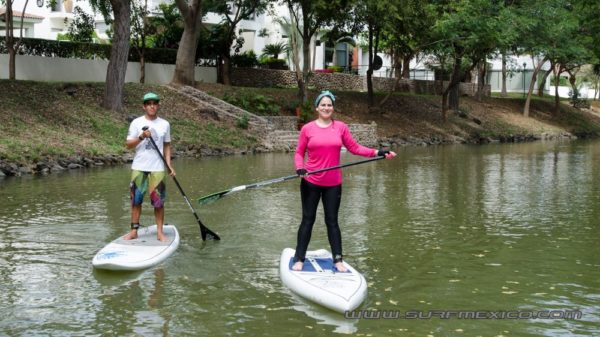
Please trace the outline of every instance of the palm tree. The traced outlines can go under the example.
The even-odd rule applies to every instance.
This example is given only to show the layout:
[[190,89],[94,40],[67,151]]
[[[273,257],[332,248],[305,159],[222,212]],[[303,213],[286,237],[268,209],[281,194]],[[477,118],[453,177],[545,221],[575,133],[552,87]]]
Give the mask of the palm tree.
[[265,45],[265,46],[262,51],[264,56],[265,55],[272,55],[274,59],[278,59],[279,55],[279,54],[286,53],[289,49],[286,43],[284,42],[277,42],[279,43]]

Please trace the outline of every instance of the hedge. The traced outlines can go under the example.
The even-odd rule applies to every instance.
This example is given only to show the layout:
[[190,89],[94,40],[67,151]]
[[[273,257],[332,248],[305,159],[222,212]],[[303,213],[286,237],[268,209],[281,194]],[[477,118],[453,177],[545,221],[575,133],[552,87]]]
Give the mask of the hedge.
[[[18,53],[20,55],[27,55],[49,57],[74,58],[83,59],[104,59],[108,60],[110,57],[111,44],[101,44],[40,39],[30,38],[23,38]],[[176,64],[177,49],[157,48],[147,48],[145,51],[145,59],[147,63],[170,64]],[[136,48],[130,47],[128,60],[131,62],[139,62],[139,56]],[[0,37],[0,53],[8,53],[5,42],[5,37]],[[200,61],[201,65],[211,65],[214,61],[204,59]]]

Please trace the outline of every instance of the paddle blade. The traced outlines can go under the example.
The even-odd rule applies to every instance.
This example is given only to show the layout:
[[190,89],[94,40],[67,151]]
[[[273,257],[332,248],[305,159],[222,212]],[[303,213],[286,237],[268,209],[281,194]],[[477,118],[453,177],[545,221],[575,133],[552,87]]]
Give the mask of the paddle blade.
[[201,205],[207,205],[212,203],[218,200],[224,196],[230,190],[226,191],[225,191],[214,193],[210,195],[202,197],[198,199],[198,203]]
[[218,235],[207,228],[205,226],[201,225],[201,236],[203,241],[210,240],[214,240],[216,241],[221,240],[219,236]]

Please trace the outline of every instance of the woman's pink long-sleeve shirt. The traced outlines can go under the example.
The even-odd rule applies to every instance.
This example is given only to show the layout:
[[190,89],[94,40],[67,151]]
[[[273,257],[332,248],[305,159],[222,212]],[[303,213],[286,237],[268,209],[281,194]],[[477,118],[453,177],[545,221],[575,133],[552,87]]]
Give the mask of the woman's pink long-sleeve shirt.
[[[349,130],[348,126],[344,123],[336,120],[325,128],[319,127],[315,121],[307,123],[301,130],[295,155],[295,165],[297,170],[303,168],[310,172],[316,170],[334,166],[340,165],[340,153],[342,145],[346,147],[348,151],[356,155],[367,157],[375,157],[375,150],[361,145],[355,140]],[[342,174],[341,169],[336,169],[315,174],[308,175],[304,179],[314,184],[321,186],[334,186],[342,184]],[[304,162],[305,153],[308,159]]]

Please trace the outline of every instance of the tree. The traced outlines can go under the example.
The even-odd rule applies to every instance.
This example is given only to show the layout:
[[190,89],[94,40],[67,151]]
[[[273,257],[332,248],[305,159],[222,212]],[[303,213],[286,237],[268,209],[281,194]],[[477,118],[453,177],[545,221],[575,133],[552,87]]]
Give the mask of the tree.
[[[236,32],[237,26],[241,21],[251,18],[250,16],[262,14],[267,8],[270,0],[236,0],[227,2],[223,1],[208,0],[205,7],[211,11],[221,15],[222,19],[221,26],[221,36],[223,40],[222,47],[219,51],[220,61],[219,66],[220,74],[219,78],[221,79],[223,84],[230,85],[231,83],[230,77],[231,67],[231,47],[239,38]],[[239,46],[235,53],[239,52]],[[237,43],[241,48],[241,43]]]
[[264,56],[271,56],[275,59],[278,59],[280,54],[285,54],[288,50],[287,44],[284,42],[280,42],[278,43],[265,45],[265,46],[262,51]]
[[[6,0],[6,10],[4,20],[6,22],[6,26],[5,43],[8,51],[9,57],[9,80],[16,80],[16,54],[20,47],[22,39],[23,26],[24,14],[21,15],[20,27],[19,32],[19,39],[16,39],[14,35],[14,27],[13,4],[13,0]],[[25,9],[27,8],[28,0],[26,0],[23,9],[22,13],[25,13]]]
[[182,16],[184,24],[184,28],[179,45],[177,55],[174,75],[171,83],[178,85],[194,85],[195,81],[195,70],[196,52],[200,28],[202,23],[202,1],[200,0],[186,0],[175,0],[178,8]]
[[401,79],[410,79],[410,61],[432,42],[428,27],[433,26],[435,19],[428,10],[429,5],[427,1],[417,0],[395,0],[397,12],[388,19],[383,27],[381,42],[381,47],[392,59],[392,67],[396,80],[393,86],[385,97],[378,103],[381,107],[392,95]]
[[385,23],[389,21],[397,13],[396,8],[396,3],[392,1],[378,0],[360,0],[356,2],[355,14],[357,17],[357,21],[365,25],[367,30],[368,52],[368,68],[366,74],[367,79],[368,103],[369,108],[374,106],[374,93],[372,77],[374,70],[374,60],[377,55],[379,47],[379,43]]
[[442,118],[447,121],[447,111],[449,107],[454,110],[458,110],[459,104],[459,83],[464,80],[467,72],[473,69],[486,60],[487,56],[499,46],[503,37],[502,27],[508,23],[502,21],[502,16],[504,4],[500,2],[483,0],[462,0],[444,2],[435,6],[435,10],[439,13],[437,21],[432,29],[432,33],[436,42],[432,47],[433,53],[437,55],[441,63],[448,63],[451,70],[449,82],[442,92]]
[[335,21],[335,19],[347,10],[349,0],[283,0],[287,4],[290,12],[291,22],[301,39],[302,51],[302,73],[300,74],[299,69],[296,69],[298,87],[299,93],[299,98],[302,103],[306,102],[308,98],[308,94],[307,87],[311,73],[310,60],[310,45],[313,38],[316,33],[320,28],[325,27]]
[[132,16],[131,22],[132,28],[131,41],[132,39],[132,45],[137,52],[140,60],[140,83],[145,83],[145,54],[147,46],[147,38],[149,34],[148,19],[149,9],[148,11],[147,0],[144,0],[143,5],[140,0],[132,0],[131,4]]
[[113,34],[110,57],[106,76],[104,97],[101,105],[105,108],[115,111],[121,111],[123,108],[123,91],[128,61],[129,49],[129,41],[131,24],[131,9],[130,0],[90,0],[93,9],[98,11],[103,15],[105,22],[113,24]]
[[[537,76],[543,64],[549,61],[552,63],[556,78],[562,72],[592,61],[589,45],[590,47],[590,35],[582,34],[581,27],[581,14],[570,0],[523,0],[519,10],[519,34],[521,38],[520,47],[523,52],[534,56],[534,69],[523,111],[524,116],[529,116],[531,96],[534,89]],[[559,98],[556,94],[555,101],[555,113],[559,110]]]
[[[69,40],[77,42],[84,42],[89,43],[93,42],[94,33],[94,20],[93,16],[88,14],[84,11],[77,5],[74,10],[74,20],[70,23],[68,27],[68,31],[66,35]],[[65,23],[68,21],[65,17]]]
[[156,48],[170,48],[174,49],[178,48],[179,43],[183,34],[184,26],[183,19],[175,2],[168,4],[162,2],[158,7],[161,12],[161,15],[153,16],[148,18],[148,33],[153,36],[153,46]]

